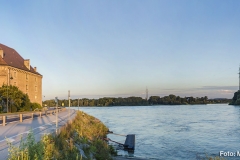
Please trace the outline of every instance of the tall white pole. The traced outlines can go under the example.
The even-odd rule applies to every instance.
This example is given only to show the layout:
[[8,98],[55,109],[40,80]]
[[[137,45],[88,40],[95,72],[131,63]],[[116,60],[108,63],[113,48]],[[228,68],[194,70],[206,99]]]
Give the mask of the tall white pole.
[[56,130],[58,127],[58,97],[55,97],[56,107]]
[[68,120],[70,120],[70,91],[69,89],[68,94],[69,105],[68,116]]
[[148,88],[146,86],[146,100],[148,100]]
[[79,110],[79,97],[78,99],[78,112]]

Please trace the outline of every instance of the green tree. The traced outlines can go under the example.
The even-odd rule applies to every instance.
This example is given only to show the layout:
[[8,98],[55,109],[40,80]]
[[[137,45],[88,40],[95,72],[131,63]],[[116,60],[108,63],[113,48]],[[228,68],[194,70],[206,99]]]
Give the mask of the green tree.
[[160,98],[159,96],[151,96],[148,101],[150,103],[148,104],[153,104],[154,105],[159,104]]
[[20,110],[18,111],[30,111],[31,109],[31,103],[29,98],[27,94],[24,94],[22,98],[22,102],[23,100],[22,105],[22,106]]
[[6,107],[8,102],[8,110],[11,112],[15,112],[20,110],[24,107],[23,106],[24,95],[26,95],[15,86],[9,85],[11,86],[3,85],[0,89],[0,91],[1,101],[5,103],[5,105]]
[[22,91],[18,89],[18,87],[10,85],[11,86],[3,85],[4,86],[0,87],[0,101],[2,102],[2,106],[6,107],[8,103],[8,111],[11,112],[26,111],[30,111],[31,109],[40,108],[41,108],[41,105],[37,103],[31,103],[29,98],[27,94],[23,93]]

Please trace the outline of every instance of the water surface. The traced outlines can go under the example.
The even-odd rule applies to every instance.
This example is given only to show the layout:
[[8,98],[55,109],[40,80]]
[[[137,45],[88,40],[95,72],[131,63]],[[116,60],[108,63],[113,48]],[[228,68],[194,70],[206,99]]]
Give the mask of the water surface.
[[[218,104],[216,105],[170,105],[148,106],[137,106],[103,107],[80,107],[81,110],[100,119],[109,129],[115,133],[124,134],[136,134],[136,144],[134,156],[141,157],[159,159],[201,159],[207,155],[210,156],[219,156],[219,151],[229,151],[235,153],[240,150],[240,107],[227,105],[228,104]],[[113,135],[108,136],[113,140],[124,143],[125,137]],[[223,157],[226,159],[240,159],[240,157],[236,157]],[[118,152],[123,155],[128,154],[125,152]]]

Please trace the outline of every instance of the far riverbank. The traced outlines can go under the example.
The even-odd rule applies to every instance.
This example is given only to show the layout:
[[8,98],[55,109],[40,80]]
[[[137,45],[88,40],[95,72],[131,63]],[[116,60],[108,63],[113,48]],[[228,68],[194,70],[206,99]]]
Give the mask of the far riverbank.
[[[100,107],[107,106],[141,106],[162,105],[189,105],[210,104],[216,104],[229,103],[232,101],[231,99],[221,98],[210,99],[209,100],[207,96],[201,97],[181,97],[171,94],[168,96],[161,97],[159,96],[152,96],[148,98],[136,97],[133,96],[131,97],[124,98],[120,97],[116,98],[112,97],[107,97],[96,99],[89,99],[85,98],[79,99],[71,99],[70,102],[70,106],[78,106],[82,107],[85,106],[89,106],[93,107],[96,106]],[[54,100],[53,99],[51,100],[46,100],[43,102],[43,106],[54,106],[56,105]],[[59,105],[62,106],[68,107],[69,105],[69,100],[63,99],[59,101]]]

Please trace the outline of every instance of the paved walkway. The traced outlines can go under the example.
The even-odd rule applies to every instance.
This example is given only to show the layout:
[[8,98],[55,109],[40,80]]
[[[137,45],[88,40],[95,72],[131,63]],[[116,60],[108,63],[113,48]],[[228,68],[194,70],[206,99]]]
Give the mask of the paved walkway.
[[[7,140],[13,144],[14,145],[19,145],[21,138],[25,138],[31,129],[35,137],[35,140],[38,141],[40,140],[43,134],[52,133],[56,131],[56,115],[46,115],[48,116],[44,116],[26,120],[21,123],[18,122],[14,123],[7,124],[6,126],[0,126],[0,160],[4,160],[7,159],[8,155],[8,149]],[[66,110],[58,113],[58,126],[60,127],[67,123],[68,120],[72,120],[75,116],[76,115],[76,111],[71,109]]]

